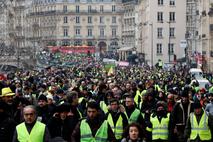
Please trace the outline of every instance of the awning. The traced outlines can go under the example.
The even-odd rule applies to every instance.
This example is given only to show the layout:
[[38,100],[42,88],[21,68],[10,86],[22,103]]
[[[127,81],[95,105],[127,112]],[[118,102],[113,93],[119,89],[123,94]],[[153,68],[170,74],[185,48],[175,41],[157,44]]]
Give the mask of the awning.
[[120,51],[129,51],[134,48],[132,47],[124,47],[117,50]]

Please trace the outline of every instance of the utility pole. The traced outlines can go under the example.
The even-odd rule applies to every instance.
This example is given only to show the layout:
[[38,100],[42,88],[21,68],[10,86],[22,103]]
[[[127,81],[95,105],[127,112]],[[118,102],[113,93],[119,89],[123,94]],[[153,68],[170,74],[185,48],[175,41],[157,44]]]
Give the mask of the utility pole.
[[168,50],[169,64],[171,61],[170,57],[171,51],[171,28],[170,30],[171,26],[170,27],[171,22],[170,21],[166,22],[169,24],[169,35],[168,33],[169,37]]
[[151,65],[153,68],[153,23],[148,24],[151,26]]

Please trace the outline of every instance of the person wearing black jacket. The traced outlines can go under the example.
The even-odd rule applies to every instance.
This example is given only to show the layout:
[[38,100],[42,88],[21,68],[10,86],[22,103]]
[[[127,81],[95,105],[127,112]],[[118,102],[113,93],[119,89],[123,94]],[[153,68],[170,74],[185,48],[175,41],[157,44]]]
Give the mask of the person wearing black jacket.
[[16,123],[12,117],[8,115],[5,111],[7,108],[6,109],[7,104],[6,106],[5,102],[0,101],[0,141],[3,142],[10,142],[12,141],[13,133],[15,129],[16,125]]
[[69,115],[70,105],[68,103],[62,102],[56,107],[56,113],[52,116],[48,122],[47,126],[49,130],[52,139],[53,139],[57,137],[60,137],[69,142],[71,142],[70,132],[71,133],[72,133],[78,121],[74,118],[74,116]]
[[178,142],[184,142],[186,141],[184,137],[184,131],[186,124],[187,118],[189,117],[190,113],[194,111],[193,106],[193,102],[189,100],[188,90],[185,89],[181,94],[181,100],[177,101],[171,113],[170,120],[171,125],[170,129],[171,128],[169,132],[170,132],[169,137],[169,141]]
[[38,115],[38,120],[45,124],[47,124],[48,121],[53,114],[53,111],[51,107],[50,109],[47,103],[47,97],[45,95],[41,94],[38,98],[38,105],[36,109],[37,109]]

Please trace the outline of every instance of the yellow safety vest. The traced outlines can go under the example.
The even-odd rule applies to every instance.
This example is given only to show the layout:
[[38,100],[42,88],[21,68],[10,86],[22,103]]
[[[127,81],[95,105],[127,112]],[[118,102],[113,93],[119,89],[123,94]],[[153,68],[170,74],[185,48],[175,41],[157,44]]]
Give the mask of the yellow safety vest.
[[170,114],[168,112],[167,117],[168,118],[162,118],[162,119],[160,123],[157,117],[158,116],[152,117],[151,115],[150,120],[150,121],[152,124],[152,128],[148,128],[147,126],[147,130],[151,132],[152,132],[152,140],[157,140],[159,139],[164,140],[168,140],[168,136],[169,132],[168,130],[169,118]]
[[82,118],[82,114],[77,107],[78,114],[79,112],[80,120]]
[[191,113],[190,115],[191,129],[190,140],[195,140],[197,137],[198,135],[199,137],[202,141],[207,140],[211,140],[212,137],[211,134],[208,124],[208,117],[206,113],[204,112],[199,123],[198,125],[198,123],[195,115],[193,114],[195,113]]
[[100,107],[104,112],[105,113],[109,112],[108,111],[108,107],[104,101],[100,101]]
[[80,128],[80,135],[81,137],[80,142],[107,142],[108,134],[108,124],[106,120],[104,121],[98,130],[95,135],[95,137],[93,137],[92,132],[90,127],[86,121],[86,119],[85,119],[81,121]]
[[158,61],[158,66],[161,67],[163,66],[163,62],[161,60],[159,63]]
[[17,138],[19,142],[43,142],[44,135],[45,131],[45,124],[42,123],[37,121],[34,125],[30,133],[31,134],[29,134],[24,121],[23,123],[22,123],[17,126],[16,127],[17,134]]
[[143,98],[142,97],[143,90],[141,93],[138,89],[136,92],[135,98],[134,96],[134,101],[136,104],[137,107],[139,103],[140,102],[139,98]]
[[113,131],[115,136],[117,140],[122,138],[123,130],[123,119],[121,115],[119,117],[116,123],[116,125],[114,125],[113,119],[111,114],[109,112],[107,119],[108,122],[112,129],[112,131]]
[[133,122],[137,122],[137,120],[139,116],[141,113],[139,109],[135,109],[130,116],[129,118],[126,112],[125,113],[126,117],[128,118],[128,122],[129,124]]

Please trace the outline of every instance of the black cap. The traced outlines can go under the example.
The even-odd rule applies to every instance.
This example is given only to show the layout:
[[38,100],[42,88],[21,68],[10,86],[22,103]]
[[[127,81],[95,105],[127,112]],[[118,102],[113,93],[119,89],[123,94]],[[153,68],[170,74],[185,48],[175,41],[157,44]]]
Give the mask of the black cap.
[[89,101],[87,107],[88,108],[90,108],[100,110],[100,106],[96,101],[92,100],[93,101]]
[[193,103],[193,108],[196,109],[202,108],[201,104],[199,103],[201,102],[197,102]]
[[63,94],[64,92],[64,90],[60,89],[59,88],[56,92],[56,94]]
[[181,93],[181,97],[187,97],[188,98],[189,97],[188,90],[183,90]]
[[59,112],[69,112],[70,110],[70,104],[63,101],[61,101],[56,107],[56,111]]
[[38,101],[43,100],[47,102],[47,97],[45,95],[41,94],[38,98]]
[[166,103],[163,101],[158,101],[156,105],[156,109],[159,107],[164,107],[162,108],[166,109]]

